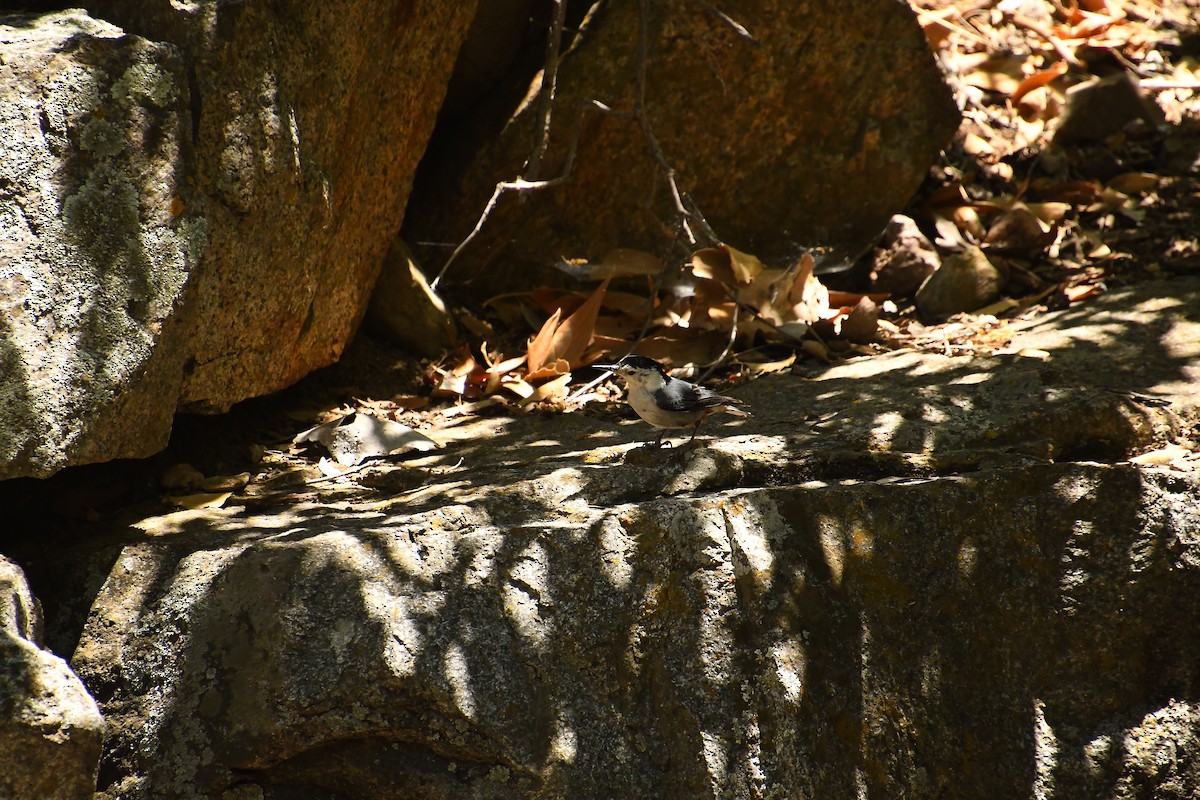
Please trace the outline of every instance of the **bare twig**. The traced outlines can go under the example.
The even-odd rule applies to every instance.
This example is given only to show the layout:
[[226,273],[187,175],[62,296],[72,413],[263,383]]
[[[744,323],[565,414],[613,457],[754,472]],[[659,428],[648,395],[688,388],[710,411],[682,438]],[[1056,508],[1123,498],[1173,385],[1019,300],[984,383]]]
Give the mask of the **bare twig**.
[[1200,91],[1200,81],[1190,80],[1176,80],[1166,79],[1146,78],[1139,81],[1140,87],[1150,91],[1179,90],[1186,90],[1194,92]]
[[554,14],[548,35],[541,89],[541,103],[538,136],[534,149],[526,164],[525,174],[521,177],[527,180],[536,180],[539,175],[545,153],[548,147],[551,129],[551,121],[555,97],[562,35],[566,10],[566,0],[554,0]]
[[1013,14],[1009,17],[1013,23],[1032,32],[1042,38],[1056,51],[1060,58],[1075,67],[1084,66],[1078,57],[1051,31],[1044,26],[1019,14]]
[[514,181],[497,182],[492,196],[470,233],[455,248],[439,272],[429,286],[434,292],[450,267],[461,253],[475,238],[481,231],[488,218],[505,192],[516,192],[531,191],[558,185],[566,181],[570,176],[577,150],[582,127],[583,114],[590,108],[594,108],[604,113],[618,115],[612,109],[596,100],[590,100],[582,106],[572,136],[562,174],[555,178],[544,180],[527,180],[520,178]]
[[[648,0],[639,0],[639,16],[636,78],[634,108],[632,114],[619,112],[593,98],[582,105],[574,127],[563,169],[558,177],[542,180],[538,179],[548,147],[565,11],[565,0],[555,0],[555,13],[547,47],[547,59],[542,79],[540,125],[534,150],[525,166],[525,175],[514,180],[498,182],[491,197],[470,233],[456,246],[430,286],[435,292],[451,265],[478,235],[505,193],[512,192],[523,193],[559,185],[570,178],[582,130],[583,115],[591,108],[620,119],[632,119],[637,122],[655,162],[664,172],[682,231],[690,248],[715,245],[721,241],[692,200],[679,188],[674,167],[670,164],[654,132],[646,110],[645,98],[648,55]],[[704,0],[697,1],[738,30],[745,31],[743,27]]]
[[[680,191],[676,178],[676,170],[669,162],[654,132],[645,108],[645,95],[648,58],[648,21],[649,17],[648,0],[639,0],[639,20],[637,54],[637,67],[634,108],[634,117],[639,124],[654,159],[664,171],[681,225],[689,246],[694,249],[719,243],[707,222],[695,208],[694,204],[686,203],[684,194]],[[699,235],[693,228],[693,224],[700,228]]]
[[728,356],[732,349],[735,343],[738,330],[738,325],[740,313],[740,305],[737,300],[735,291],[732,319],[729,338],[724,349],[720,355],[706,366],[705,370],[697,380],[701,382],[705,381]]
[[761,46],[761,43],[750,33],[748,29],[722,11],[707,0],[693,0],[700,6],[731,28],[740,36],[755,46]]

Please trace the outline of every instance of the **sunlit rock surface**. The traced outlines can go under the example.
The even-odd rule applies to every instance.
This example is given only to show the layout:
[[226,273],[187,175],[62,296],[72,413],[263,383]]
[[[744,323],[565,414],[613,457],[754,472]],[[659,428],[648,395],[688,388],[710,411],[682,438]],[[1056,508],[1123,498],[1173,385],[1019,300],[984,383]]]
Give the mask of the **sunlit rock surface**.
[[444,432],[450,446],[419,464],[432,469],[420,486],[274,510],[183,512],[144,521],[111,550],[114,565],[92,608],[73,662],[112,725],[100,776],[101,797],[221,797],[236,791],[271,798],[861,797],[865,795],[963,798],[1175,796],[1198,781],[1195,688],[1200,677],[1200,481],[1194,469],[1124,463],[1125,454],[1183,436],[1196,424],[1200,284],[1178,281],[1107,298],[1089,308],[1049,315],[1015,334],[1007,354],[975,359],[906,353],[850,362],[812,379],[776,376],[734,390],[754,407],[755,418],[712,428],[696,450],[631,451],[643,425],[594,416],[484,418]]
[[41,612],[20,567],[0,555],[0,797],[54,800],[88,800],[92,799],[105,729],[103,720],[95,702],[64,660],[41,647]]

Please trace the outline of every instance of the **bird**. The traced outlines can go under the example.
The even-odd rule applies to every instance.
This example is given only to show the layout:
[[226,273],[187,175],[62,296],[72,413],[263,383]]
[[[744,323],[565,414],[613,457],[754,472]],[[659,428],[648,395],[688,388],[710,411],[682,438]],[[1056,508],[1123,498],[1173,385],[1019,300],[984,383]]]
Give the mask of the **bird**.
[[692,443],[702,422],[717,411],[747,418],[751,413],[738,407],[746,405],[745,401],[718,394],[707,388],[669,375],[660,363],[648,357],[629,354],[613,364],[594,365],[598,368],[612,371],[623,378],[628,390],[628,403],[641,419],[661,430],[654,446],[660,446],[667,429],[692,427],[692,435],[687,444]]

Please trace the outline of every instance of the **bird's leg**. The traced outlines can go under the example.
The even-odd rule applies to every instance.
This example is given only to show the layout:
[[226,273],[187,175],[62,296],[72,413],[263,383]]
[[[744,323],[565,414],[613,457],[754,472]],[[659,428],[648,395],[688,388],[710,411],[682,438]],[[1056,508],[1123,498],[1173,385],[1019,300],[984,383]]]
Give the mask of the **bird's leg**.
[[688,445],[691,446],[694,442],[696,436],[700,427],[707,418],[708,418],[709,414],[704,414],[697,422],[693,429],[691,437],[688,442]]

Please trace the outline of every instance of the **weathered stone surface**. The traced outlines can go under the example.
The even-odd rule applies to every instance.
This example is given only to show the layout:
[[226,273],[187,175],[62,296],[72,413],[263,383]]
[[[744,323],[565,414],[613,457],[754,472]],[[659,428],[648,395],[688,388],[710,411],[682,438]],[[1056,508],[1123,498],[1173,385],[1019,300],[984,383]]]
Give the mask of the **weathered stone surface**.
[[[849,4],[826,0],[753,0],[725,10],[751,31],[760,44],[749,43],[702,4],[681,1],[650,3],[646,100],[647,115],[680,183],[724,240],[767,259],[794,254],[797,245],[831,245],[844,254],[862,253],[917,187],[930,163],[958,126],[958,113],[909,7],[890,0]],[[556,274],[550,265],[563,255],[598,258],[616,246],[668,252],[674,238],[671,196],[636,122],[587,111],[571,178],[564,186],[502,199],[480,238],[457,261],[448,279],[470,282],[463,290],[483,295],[544,282]],[[470,231],[498,181],[530,176],[523,166],[534,147],[540,103],[521,103],[527,89],[522,85],[489,126],[474,116],[445,132],[422,193],[414,198],[405,226],[408,241],[458,242]],[[607,3],[592,17],[561,65],[551,146],[539,179],[561,174],[580,107],[594,99],[627,114],[634,106],[639,3]]]
[[941,267],[941,258],[936,249],[911,218],[897,214],[892,217],[884,231],[880,247],[874,249],[871,259],[871,268],[868,278],[870,291],[891,293],[900,298],[910,298],[928,277]]
[[190,128],[185,67],[175,48],[147,41],[77,12],[64,12],[44,17],[0,17],[0,479],[17,475],[47,475],[68,464],[150,455],[166,443],[182,377],[184,355],[173,332],[173,316],[205,247],[205,223],[192,190],[186,152]]
[[980,248],[973,245],[967,245],[964,249],[948,257],[939,269],[934,272],[920,285],[915,294],[916,305],[922,319],[928,322],[939,322],[956,313],[974,311],[998,299],[1003,289],[1005,277]]
[[102,798],[219,796],[227,788],[271,798],[859,797],[866,795],[961,798],[1186,796],[1200,762],[1194,691],[1200,680],[1200,474],[1110,461],[1193,429],[1200,417],[1200,281],[1153,285],[1015,327],[1010,352],[987,359],[906,353],[849,362],[809,380],[779,375],[733,391],[752,402],[756,415],[694,451],[635,452],[612,421],[584,417],[487,419],[443,432],[454,445],[434,458],[463,469],[428,473],[416,489],[260,514],[240,510],[184,512],[144,521],[131,534],[92,609],[73,663],[106,708],[113,730],[101,775]]
[[407,245],[397,237],[392,242],[368,306],[366,324],[371,331],[385,339],[401,345],[409,352],[419,356],[434,358],[444,353],[448,342],[454,340],[454,322],[443,301],[431,288],[420,266],[415,261]]
[[0,797],[46,800],[90,800],[94,794],[105,724],[95,702],[64,661],[39,647],[40,611],[20,568],[0,555]]
[[192,358],[183,384],[180,405],[191,410],[222,410],[241,400],[284,388],[312,370],[335,361],[359,324],[389,242],[399,228],[417,162],[421,159],[475,3],[458,0],[398,0],[328,4],[298,0],[225,3],[148,3],[141,0],[97,0],[90,10],[133,33],[178,45],[194,74],[190,84],[198,185],[205,199],[210,241],[187,314],[186,333]]
[[66,466],[150,455],[165,446],[176,410],[213,411],[286,386],[313,369],[335,361],[361,321],[382,258],[400,223],[416,164],[422,154],[474,4],[452,0],[327,5],[303,2],[178,3],[108,0],[92,4],[92,11],[124,26],[124,30],[76,11],[8,18],[0,30],[0,478],[49,475]]

